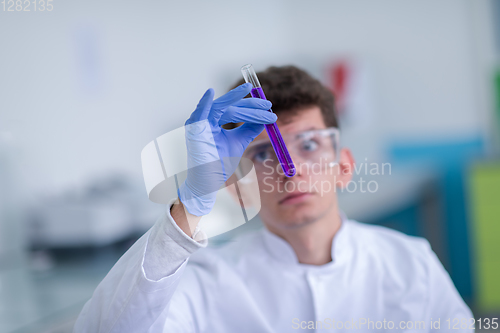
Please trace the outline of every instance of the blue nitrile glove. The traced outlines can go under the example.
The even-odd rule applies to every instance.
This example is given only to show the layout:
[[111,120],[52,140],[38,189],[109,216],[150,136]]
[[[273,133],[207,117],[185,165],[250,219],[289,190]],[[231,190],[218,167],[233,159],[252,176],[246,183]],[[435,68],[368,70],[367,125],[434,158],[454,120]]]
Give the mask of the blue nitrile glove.
[[[246,82],[213,101],[214,89],[208,89],[201,99],[195,110],[185,124],[185,136],[188,155],[188,167],[187,178],[178,191],[179,198],[190,214],[201,216],[208,214],[215,203],[217,191],[234,172],[238,165],[244,151],[250,142],[264,130],[264,124],[276,123],[277,117],[274,113],[268,111],[271,107],[271,101],[255,98],[244,98],[252,90],[252,84]],[[222,129],[221,125],[229,123],[245,122],[242,126],[229,130]]]

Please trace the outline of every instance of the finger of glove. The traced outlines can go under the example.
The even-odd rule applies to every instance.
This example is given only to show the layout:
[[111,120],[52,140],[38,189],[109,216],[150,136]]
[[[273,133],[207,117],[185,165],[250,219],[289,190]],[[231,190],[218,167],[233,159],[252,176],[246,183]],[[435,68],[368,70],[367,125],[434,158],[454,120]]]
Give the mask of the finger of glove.
[[200,100],[195,110],[194,110],[185,124],[186,125],[203,120],[208,118],[209,114],[211,108],[213,103],[214,91],[212,88],[209,88],[204,94]]
[[209,116],[210,120],[214,123],[217,124],[222,115],[226,108],[230,106],[244,98],[251,90],[253,86],[249,83],[245,83],[237,87],[225,94],[215,100],[214,100]]
[[244,144],[246,149],[246,145],[247,145],[253,140],[263,131],[265,127],[263,124],[253,123],[246,123],[241,126],[231,131],[233,136],[245,140]]
[[266,111],[263,110],[231,106],[225,111],[219,121],[219,126],[229,123],[248,122],[252,123],[267,124],[271,124],[277,121],[277,116],[273,113],[266,110]]
[[244,98],[240,100],[233,104],[233,106],[243,107],[260,109],[267,110],[271,109],[272,105],[273,104],[269,101],[264,99],[256,98]]

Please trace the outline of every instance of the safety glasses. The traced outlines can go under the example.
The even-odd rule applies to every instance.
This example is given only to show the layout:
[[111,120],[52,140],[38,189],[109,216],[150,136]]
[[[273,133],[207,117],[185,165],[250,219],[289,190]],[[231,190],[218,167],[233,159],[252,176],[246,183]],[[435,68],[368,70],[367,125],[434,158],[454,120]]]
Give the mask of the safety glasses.
[[[337,163],[339,159],[340,136],[337,128],[332,127],[327,129],[310,130],[297,133],[284,134],[283,138],[292,158],[297,170],[301,170],[301,167],[307,166],[308,167],[314,164],[324,167],[330,167]],[[279,167],[279,163],[271,144],[268,139],[261,139],[250,143],[243,155],[237,173],[238,178],[247,175],[253,166],[257,175],[270,175],[276,172],[280,172]]]

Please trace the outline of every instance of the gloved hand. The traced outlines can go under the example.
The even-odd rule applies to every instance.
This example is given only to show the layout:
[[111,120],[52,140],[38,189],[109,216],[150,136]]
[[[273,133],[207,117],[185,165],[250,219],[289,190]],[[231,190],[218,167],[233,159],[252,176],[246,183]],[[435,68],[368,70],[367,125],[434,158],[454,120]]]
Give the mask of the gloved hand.
[[[178,191],[179,198],[190,214],[201,216],[208,214],[214,205],[217,192],[227,179],[234,173],[247,146],[264,128],[264,124],[276,123],[277,117],[274,113],[268,111],[271,107],[271,101],[255,98],[244,98],[252,90],[252,84],[246,82],[213,101],[214,89],[208,89],[201,99],[195,110],[185,124],[185,136],[188,155],[188,165],[187,178]],[[221,125],[229,123],[245,122],[242,126],[229,130],[222,129]]]

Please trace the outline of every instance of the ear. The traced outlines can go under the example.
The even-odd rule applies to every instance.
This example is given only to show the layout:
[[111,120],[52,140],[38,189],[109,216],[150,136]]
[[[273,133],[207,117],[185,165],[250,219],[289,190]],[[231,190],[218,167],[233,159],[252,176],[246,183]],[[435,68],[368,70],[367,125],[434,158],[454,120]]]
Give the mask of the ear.
[[336,178],[336,186],[340,188],[345,188],[349,182],[352,178],[354,170],[355,162],[350,149],[346,148],[342,148],[340,153],[339,168],[339,172]]

